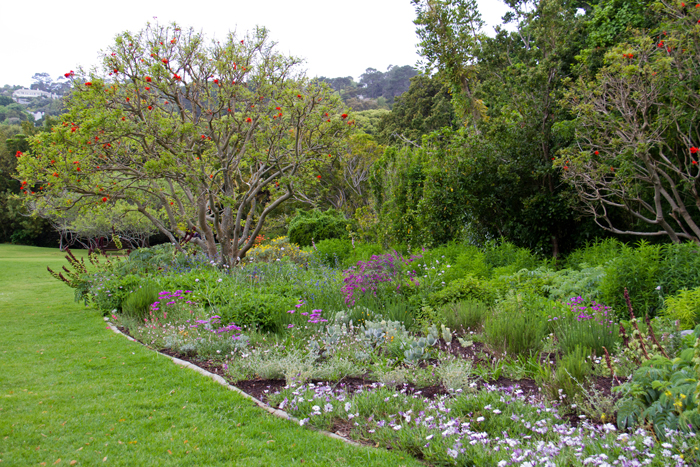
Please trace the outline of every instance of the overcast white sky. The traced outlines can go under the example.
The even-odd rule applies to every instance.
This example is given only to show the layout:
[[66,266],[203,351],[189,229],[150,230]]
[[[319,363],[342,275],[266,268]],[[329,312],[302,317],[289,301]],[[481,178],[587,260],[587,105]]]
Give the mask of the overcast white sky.
[[[356,78],[370,67],[383,71],[390,65],[415,65],[417,61],[415,28],[412,22],[416,13],[410,0],[357,0],[350,2],[331,0],[210,0],[206,2],[150,0],[122,0],[115,2],[61,2],[54,0],[35,0],[31,2],[10,1],[4,2],[0,19],[0,85],[11,84],[30,85],[32,75],[37,72],[47,72],[55,79],[64,73],[81,65],[86,69],[97,63],[100,51],[112,43],[115,35],[126,30],[138,31],[155,18],[162,24],[176,21],[182,26],[204,31],[208,37],[222,37],[231,29],[241,33],[260,25],[267,27],[281,51],[305,58],[309,76],[352,76]],[[497,25],[507,8],[500,0],[479,0],[481,12],[488,25]]]

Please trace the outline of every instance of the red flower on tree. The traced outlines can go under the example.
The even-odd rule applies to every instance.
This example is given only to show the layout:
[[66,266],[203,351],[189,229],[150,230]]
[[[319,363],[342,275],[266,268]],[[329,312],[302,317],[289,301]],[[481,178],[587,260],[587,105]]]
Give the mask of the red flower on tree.
[[182,79],[181,76],[180,76],[176,74],[174,74],[173,76],[173,80],[174,79],[178,81],[180,81]]
[[246,120],[246,122],[250,123],[252,122],[252,118],[248,117]]
[[92,84],[91,82],[87,82],[83,84],[85,84],[85,86],[91,86]]
[[690,150],[691,154],[694,154],[698,153],[698,148],[696,147],[691,147]]
[[349,116],[348,115],[344,113],[344,114],[341,115],[342,120],[343,119],[345,119]]
[[17,151],[16,154],[16,158],[18,158],[22,156],[24,154],[20,151]]
[[321,179],[321,175],[317,175],[317,179],[321,180],[319,179]]
[[145,79],[147,82],[151,82],[152,80],[152,78],[148,76],[146,76]]
[[163,62],[161,63],[168,64],[168,59],[165,58],[161,60]]
[[106,202],[107,201],[107,197],[103,197],[102,200],[102,202]]
[[152,106],[148,106],[148,110],[152,110]]
[[595,155],[599,155],[599,151],[596,150],[594,153]]

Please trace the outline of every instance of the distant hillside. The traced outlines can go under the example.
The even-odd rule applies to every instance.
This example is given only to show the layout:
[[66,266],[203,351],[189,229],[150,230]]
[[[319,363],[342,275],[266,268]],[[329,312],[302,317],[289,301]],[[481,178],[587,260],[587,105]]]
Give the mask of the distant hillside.
[[357,111],[380,109],[390,109],[396,97],[409,90],[410,79],[419,73],[410,65],[400,66],[388,66],[386,73],[369,67],[361,76],[358,84],[351,76],[332,78],[322,77],[318,79],[329,84],[333,89],[339,93],[344,102]]

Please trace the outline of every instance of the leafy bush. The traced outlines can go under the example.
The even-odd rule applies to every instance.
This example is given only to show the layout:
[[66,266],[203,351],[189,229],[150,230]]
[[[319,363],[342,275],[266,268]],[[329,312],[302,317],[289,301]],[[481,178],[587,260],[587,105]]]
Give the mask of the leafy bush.
[[484,262],[492,269],[499,269],[498,273],[503,274],[511,274],[523,269],[535,269],[540,265],[540,261],[530,250],[516,246],[510,242],[504,241],[499,242],[491,241],[485,245],[484,252]]
[[233,322],[240,326],[246,326],[268,332],[281,332],[286,319],[285,313],[295,304],[296,300],[274,294],[261,292],[254,289],[241,291],[234,300],[215,309],[216,313],[220,316],[222,322]]
[[344,238],[348,235],[347,227],[350,222],[345,217],[342,213],[333,209],[326,211],[320,211],[315,209],[310,211],[298,211],[296,215],[291,219],[288,230],[288,235],[291,242],[303,246],[308,246],[312,245],[312,241],[319,242],[322,240],[334,238]]
[[637,248],[623,246],[618,257],[607,263],[604,276],[601,281],[600,288],[602,301],[612,307],[617,317],[623,319],[628,313],[623,292],[626,287],[629,292],[636,316],[654,315],[659,305],[659,295],[656,288],[661,284],[662,262],[662,249],[660,245],[652,245],[644,241],[640,241]]
[[321,263],[331,267],[341,267],[345,262],[347,258],[351,255],[353,248],[350,240],[336,238],[332,239],[327,239],[317,242],[316,243],[316,250],[313,254]]
[[471,274],[450,283],[442,289],[429,295],[428,299],[431,306],[437,306],[469,299],[480,301],[486,304],[492,304],[496,297],[496,292],[489,282],[478,279]]
[[351,250],[349,255],[343,264],[344,267],[348,267],[356,264],[360,261],[367,261],[373,256],[377,256],[382,254],[386,251],[381,245],[373,243],[356,243],[355,248]]
[[674,294],[683,289],[691,289],[696,287],[700,287],[700,247],[691,241],[683,244],[667,244],[662,246],[663,263],[660,269],[661,277],[660,283],[664,294],[670,295]]
[[577,249],[569,254],[565,261],[566,266],[573,269],[588,267],[604,266],[610,261],[618,257],[620,254],[624,244],[615,238],[608,238],[591,244],[587,244],[584,248]]
[[535,295],[520,293],[511,293],[498,305],[495,313],[486,319],[484,327],[484,337],[489,346],[499,351],[517,355],[531,355],[539,351],[543,345],[543,339],[547,333],[547,327],[546,314],[550,305],[547,300]]
[[695,393],[698,383],[698,374],[695,361],[700,357],[700,347],[692,348],[700,336],[700,326],[697,326],[691,337],[686,338],[683,349],[678,357],[672,360],[658,355],[644,362],[634,374],[631,381],[625,384],[622,389],[627,395],[618,408],[617,424],[620,429],[630,428],[638,425],[651,424],[660,440],[667,437],[666,429],[695,432],[700,428],[700,414],[698,410],[698,401]]
[[469,330],[476,331],[480,330],[488,314],[489,309],[484,303],[474,300],[464,300],[459,302],[446,304],[438,308],[437,315],[440,322],[449,328],[456,331],[464,331]]
[[605,274],[605,270],[603,266],[598,266],[590,267],[584,263],[580,264],[581,269],[565,269],[555,272],[550,278],[550,283],[543,285],[543,291],[548,294],[548,298],[556,300],[564,300],[578,295],[591,300],[595,299],[600,295],[599,286]]
[[685,289],[680,291],[674,296],[666,297],[665,302],[666,308],[663,314],[673,320],[678,320],[683,329],[691,329],[700,323],[700,286],[692,290]]

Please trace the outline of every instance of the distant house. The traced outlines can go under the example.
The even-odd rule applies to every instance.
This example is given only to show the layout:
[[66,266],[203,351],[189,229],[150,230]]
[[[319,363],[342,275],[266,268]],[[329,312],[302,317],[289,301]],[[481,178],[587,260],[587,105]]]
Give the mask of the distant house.
[[20,100],[24,99],[37,98],[41,97],[53,99],[57,99],[59,96],[45,91],[22,88],[14,91],[12,96],[15,101],[19,103],[24,103]]

